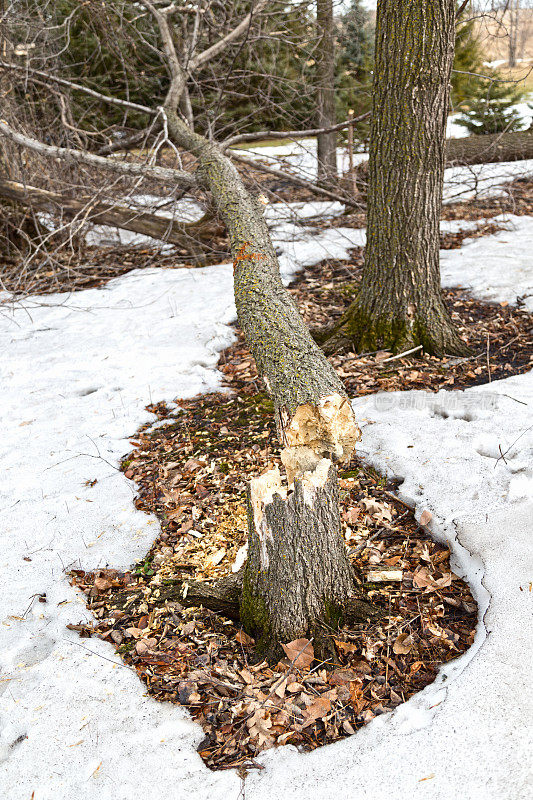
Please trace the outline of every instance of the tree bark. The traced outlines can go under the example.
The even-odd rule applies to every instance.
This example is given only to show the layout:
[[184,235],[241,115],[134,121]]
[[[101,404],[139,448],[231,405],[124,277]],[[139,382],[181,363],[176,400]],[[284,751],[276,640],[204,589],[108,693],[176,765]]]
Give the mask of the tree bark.
[[220,232],[220,228],[215,224],[206,225],[205,219],[192,223],[180,224],[172,220],[147,212],[139,211],[112,203],[97,201],[90,197],[82,198],[68,197],[49,191],[0,178],[0,196],[29,207],[33,207],[55,215],[60,214],[69,218],[80,215],[82,219],[95,224],[112,226],[148,236],[179,246],[198,258],[202,257],[202,248],[199,240]]
[[528,130],[511,133],[502,133],[482,135],[475,135],[459,139],[446,140],[446,166],[467,165],[495,162],[510,162],[520,160],[533,159],[533,128]]
[[[253,635],[259,631],[263,650],[271,655],[278,653],[280,644],[291,640],[296,629],[301,636],[313,631],[321,620],[332,624],[340,602],[347,602],[354,589],[342,540],[339,536],[337,483],[335,470],[328,471],[333,462],[348,460],[360,435],[351,407],[338,376],[310,335],[294,303],[281,282],[278,264],[261,207],[247,191],[235,167],[217,146],[194,132],[171,111],[167,111],[169,132],[175,143],[187,149],[197,157],[199,165],[196,175],[200,183],[212,193],[220,215],[228,230],[234,259],[234,291],[239,320],[260,372],[274,400],[279,438],[283,446],[282,460],[286,468],[288,485],[282,488],[278,470],[268,472],[252,485],[251,503],[265,508],[250,519],[249,540],[250,554],[241,604],[242,620],[247,631]],[[261,550],[259,514],[275,535],[275,543]],[[293,588],[281,595],[269,589],[269,585],[285,585],[290,578]],[[267,503],[258,488],[265,485],[272,489]],[[314,573],[317,579],[313,585],[300,583],[303,574],[308,581]],[[266,556],[271,560],[265,581]],[[296,626],[293,618],[299,608]]]
[[331,352],[344,347],[359,350],[391,349],[396,352],[421,344],[428,353],[464,353],[465,345],[456,333],[441,296],[439,260],[439,222],[442,199],[446,122],[455,32],[455,0],[381,0],[378,4],[376,31],[376,53],[369,160],[368,213],[366,259],[360,292],[324,346]]
[[[335,47],[333,27],[333,5],[332,0],[317,0],[317,50],[316,67],[317,89],[317,128],[326,128],[334,126],[336,122],[335,93]],[[335,130],[325,133],[320,133],[317,137],[318,183],[331,184],[337,183],[337,162],[336,149],[337,139]]]
[[[199,581],[173,580],[162,584],[158,596],[158,602],[169,601],[179,602],[183,607],[196,607],[203,606],[236,621],[240,618],[239,607],[243,581],[242,570],[237,573],[226,576],[215,584]],[[120,593],[116,598],[115,602],[118,608],[126,608],[131,605],[132,599],[144,601],[143,587]]]
[[255,638],[258,655],[271,660],[280,656],[279,644],[312,635],[316,643],[322,640],[321,624],[335,629],[343,615],[343,607],[353,593],[354,588],[352,572],[345,549],[340,524],[337,472],[328,459],[322,459],[314,471],[295,478],[292,492],[282,487],[279,473],[272,472],[252,480],[249,492],[249,545],[241,603],[241,621],[248,632]]

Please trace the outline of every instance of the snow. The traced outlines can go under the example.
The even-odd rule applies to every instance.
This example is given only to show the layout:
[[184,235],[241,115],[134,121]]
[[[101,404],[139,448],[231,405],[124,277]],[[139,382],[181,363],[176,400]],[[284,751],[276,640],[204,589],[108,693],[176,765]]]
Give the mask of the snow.
[[[204,212],[199,204],[190,198],[182,198],[178,200],[172,198],[168,199],[148,194],[138,194],[123,199],[124,204],[133,210],[148,211],[166,219],[173,219],[180,222],[194,222],[201,218]],[[104,225],[94,225],[89,227],[86,236],[86,243],[90,246],[158,246],[163,251],[172,251],[174,246],[170,244],[165,244],[146,235]]]
[[[528,96],[526,101],[512,105],[509,110],[513,110],[518,112],[519,118],[522,124],[522,129],[524,130],[530,127],[533,121],[533,108],[531,104],[532,97]],[[467,129],[463,126],[458,124],[458,120],[463,116],[460,112],[448,116],[446,134],[446,138],[463,138],[470,135]]]
[[[317,141],[315,137],[309,139],[289,140],[284,144],[265,145],[243,148],[241,153],[251,160],[262,160],[266,163],[273,165],[280,169],[289,169],[293,175],[316,182],[317,174]],[[337,147],[337,166],[339,175],[348,170],[348,155],[345,147]],[[354,163],[357,164],[367,160],[367,153],[354,153]]]
[[[480,198],[505,194],[505,185],[519,177],[531,176],[533,172],[533,160],[521,160],[523,161],[494,163],[449,168],[445,170],[443,199],[445,203],[470,199],[476,196]],[[259,159],[278,168],[287,170],[300,177],[315,181],[317,174],[316,139],[305,139],[297,141],[290,141],[282,145],[263,146],[247,149],[246,156],[252,159]],[[515,107],[520,111],[525,126],[533,121],[533,108],[525,101]],[[463,135],[464,128],[456,124],[457,115],[451,115],[448,120],[448,136],[458,137]],[[348,169],[348,156],[345,148],[337,148],[339,175]],[[368,153],[356,153],[353,160],[357,164],[368,160]]]
[[[230,264],[192,270],[138,269],[98,289],[33,298],[0,307],[1,374],[0,405],[2,412],[0,508],[2,512],[0,686],[0,796],[7,799],[59,800],[199,798],[238,800],[243,784],[235,772],[210,773],[195,751],[203,735],[184,709],[151,701],[134,673],[121,663],[111,647],[99,639],[82,640],[65,626],[91,617],[64,576],[69,567],[127,566],[146,552],[158,530],[157,521],[134,509],[134,488],[116,468],[139,424],[156,419],[143,410],[148,402],[190,396],[220,387],[217,354],[234,339],[229,323],[235,316]],[[532,579],[531,518],[533,510],[533,372],[462,392],[378,394],[353,401],[363,432],[360,450],[371,463],[402,478],[400,496],[433,513],[432,532],[452,547],[455,571],[469,578],[482,610],[475,645],[462,658],[443,668],[437,681],[392,713],[378,718],[355,736],[303,756],[290,746],[260,756],[265,768],[246,777],[246,800],[359,797],[363,800],[454,800],[525,800],[531,796],[532,696],[530,675]],[[476,296],[510,301],[531,291],[532,218],[518,217],[504,220],[509,229],[443,253],[443,281],[469,285]],[[364,232],[347,229],[309,230],[301,214],[337,213],[313,204],[304,210],[268,207],[267,215],[287,282],[300,265],[320,260],[328,249],[341,259]]]
[[443,199],[445,203],[460,201],[475,198],[482,198],[498,196],[507,193],[504,185],[518,178],[530,177],[533,173],[533,159],[520,161],[482,164],[476,165],[451,167],[445,170]]
[[465,240],[459,250],[449,250],[441,251],[441,274],[443,285],[450,286],[462,286],[475,296],[483,300],[516,304],[517,298],[522,297],[525,309],[533,313],[533,218],[526,216],[500,215],[490,220],[506,228],[490,237],[482,237],[472,240]]

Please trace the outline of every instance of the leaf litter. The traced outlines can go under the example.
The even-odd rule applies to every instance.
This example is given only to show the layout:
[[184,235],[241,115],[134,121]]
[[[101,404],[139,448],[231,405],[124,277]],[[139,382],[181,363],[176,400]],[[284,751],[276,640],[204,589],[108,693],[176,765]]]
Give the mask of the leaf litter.
[[[274,667],[254,659],[254,640],[233,621],[204,608],[185,608],[177,599],[165,599],[165,587],[179,579],[186,595],[188,583],[197,580],[213,582],[239,569],[246,557],[246,486],[249,479],[280,462],[271,401],[264,392],[252,358],[238,329],[236,343],[222,353],[219,368],[224,376],[224,391],[178,402],[172,411],[162,403],[149,406],[162,425],[142,428],[132,440],[133,449],[121,464],[127,478],[137,483],[136,508],[158,515],[162,531],[145,558],[126,572],[110,569],[71,572],[72,582],[85,592],[96,622],[71,626],[83,636],[99,636],[114,645],[126,664],[134,668],[154,699],[184,705],[205,731],[198,752],[211,769],[256,767],[255,757],[263,750],[290,743],[306,751],[352,734],[375,717],[392,710],[433,681],[440,666],[464,652],[473,643],[478,609],[467,584],[451,571],[448,548],[432,540],[427,530],[432,514],[424,510],[418,524],[412,510],[394,496],[395,482],[386,480],[357,457],[340,472],[343,535],[361,587],[383,612],[379,620],[334,631],[335,653],[326,661],[316,660],[312,641],[305,639],[284,643],[285,657]],[[418,354],[387,363],[390,353],[337,354],[331,358],[351,394],[412,389],[462,388],[531,369],[533,349],[530,316],[519,309],[475,301],[456,289],[444,292],[451,313],[474,354],[466,359],[440,359]],[[306,269],[290,289],[308,323],[321,327],[344,312],[361,277],[362,251],[355,248],[351,262],[327,261]],[[487,336],[492,346],[487,357]]]
[[254,758],[265,749],[290,743],[305,751],[350,735],[378,715],[388,712],[433,681],[440,666],[464,652],[473,642],[478,612],[468,585],[451,572],[448,548],[433,541],[406,506],[394,498],[395,485],[355,458],[340,474],[343,535],[360,584],[384,615],[376,622],[343,628],[333,633],[336,654],[325,661],[316,660],[312,641],[305,639],[285,643],[285,655],[276,666],[255,662],[253,640],[233,621],[204,608],[184,608],[178,600],[164,599],[165,587],[179,579],[186,586],[194,580],[213,582],[232,572],[246,542],[245,496],[247,480],[280,460],[269,397],[257,388],[253,364],[246,351],[233,349],[232,364],[240,352],[239,382],[231,381],[235,390],[184,400],[172,412],[162,404],[149,407],[166,424],[139,431],[122,466],[126,476],[138,485],[136,507],[159,517],[162,532],[144,560],[125,572],[109,569],[72,572],[72,582],[85,592],[96,620],[93,626],[76,626],[83,635],[97,635],[114,644],[125,663],[133,667],[153,697],[185,706],[206,732],[198,752],[211,769],[254,766]]

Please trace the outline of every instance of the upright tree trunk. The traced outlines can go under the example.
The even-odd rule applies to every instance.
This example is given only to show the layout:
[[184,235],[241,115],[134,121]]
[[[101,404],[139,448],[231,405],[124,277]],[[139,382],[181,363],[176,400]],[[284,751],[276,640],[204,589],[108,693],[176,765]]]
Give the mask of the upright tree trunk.
[[239,320],[260,371],[274,400],[279,438],[283,446],[282,457],[287,473],[287,484],[283,486],[278,469],[269,471],[250,484],[249,553],[241,599],[241,618],[246,629],[260,640],[260,650],[269,656],[279,655],[279,645],[315,631],[322,623],[335,627],[355,590],[340,530],[337,479],[333,462],[348,460],[359,436],[352,409],[337,375],[313,340],[281,281],[278,264],[261,207],[247,191],[235,167],[216,145],[195,133],[172,112],[167,112],[170,133],[173,140],[199,158],[198,178],[211,191],[221,217],[228,229],[234,260],[234,291]]
[[376,43],[372,121],[370,137],[367,240],[364,274],[359,293],[325,346],[329,351],[344,346],[361,350],[389,349],[399,351],[421,343],[428,352],[438,354],[464,352],[464,344],[455,332],[441,296],[439,260],[439,224],[442,196],[445,147],[445,132],[455,31],[455,0],[381,0],[377,6]]
[[[317,89],[317,124],[319,128],[326,128],[336,125],[335,90],[334,86],[335,76],[335,47],[333,29],[333,5],[332,0],[317,0],[317,50],[316,67]],[[318,178],[319,183],[332,184],[337,181],[336,132],[318,134],[317,140]]]
[[520,14],[520,0],[510,0],[508,7],[509,18],[508,33],[508,66],[513,69],[517,64],[517,55],[518,37]]

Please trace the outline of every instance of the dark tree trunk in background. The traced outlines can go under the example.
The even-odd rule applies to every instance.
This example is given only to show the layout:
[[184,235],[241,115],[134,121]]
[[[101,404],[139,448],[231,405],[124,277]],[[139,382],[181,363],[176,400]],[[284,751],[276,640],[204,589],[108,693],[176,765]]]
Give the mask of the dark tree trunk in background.
[[[316,67],[317,89],[317,128],[327,128],[336,125],[335,90],[334,86],[335,78],[335,46],[333,26],[333,5],[332,0],[317,0],[317,46]],[[337,136],[336,132],[318,134],[317,140],[318,176],[319,183],[332,184],[337,181],[337,161],[336,152]]]
[[358,295],[325,344],[326,352],[345,347],[358,350],[390,349],[397,352],[421,344],[428,353],[464,353],[465,346],[455,331],[441,296],[439,260],[439,223],[442,199],[446,124],[455,33],[455,0],[381,0],[378,4],[376,30],[376,48],[369,166],[367,245],[363,279]]
[[513,69],[517,64],[517,53],[520,22],[520,0],[509,0],[508,5],[508,15],[509,15],[507,28],[508,40],[508,66]]

